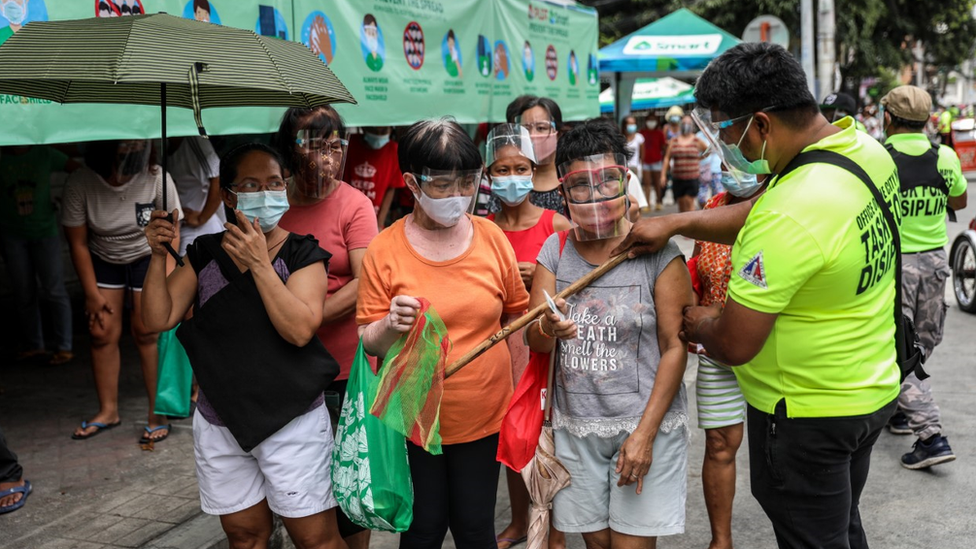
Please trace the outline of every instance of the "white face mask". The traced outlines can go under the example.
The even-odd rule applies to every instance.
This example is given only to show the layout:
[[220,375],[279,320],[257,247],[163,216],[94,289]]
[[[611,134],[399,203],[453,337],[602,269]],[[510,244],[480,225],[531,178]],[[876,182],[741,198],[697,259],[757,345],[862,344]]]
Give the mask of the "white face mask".
[[417,203],[423,210],[425,214],[437,223],[446,227],[452,227],[457,224],[467,211],[473,196],[456,196],[444,198],[431,198],[422,191],[419,193],[413,193]]
[[649,120],[647,121],[646,122],[646,126],[647,128],[652,130],[656,128],[657,126],[657,121],[655,120]]

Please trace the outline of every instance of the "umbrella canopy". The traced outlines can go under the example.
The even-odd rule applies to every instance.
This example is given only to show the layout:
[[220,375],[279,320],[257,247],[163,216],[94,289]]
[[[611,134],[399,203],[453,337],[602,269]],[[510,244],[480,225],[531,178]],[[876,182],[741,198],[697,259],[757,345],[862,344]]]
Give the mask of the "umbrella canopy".
[[[0,93],[44,99],[60,103],[100,103],[162,105],[193,109],[197,124],[202,129],[200,110],[204,108],[252,106],[285,106],[312,107],[338,102],[355,103],[354,99],[326,65],[303,44],[260,36],[252,31],[223,26],[162,14],[125,17],[31,22],[0,45]],[[160,84],[166,84],[164,100]]]
[[[356,102],[326,65],[303,44],[262,37],[252,31],[227,27],[161,14],[127,17],[31,22],[0,45],[0,92],[64,103],[99,103],[161,105],[161,151],[163,179],[162,209],[166,209],[166,106],[192,108],[200,134],[204,136],[201,108],[241,106],[283,106],[312,107],[338,102]],[[184,263],[168,243],[169,250],[179,264]]]
[[669,73],[680,72],[696,72],[704,69],[710,61],[728,49],[739,43],[739,39],[695,14],[686,8],[682,8],[601,49],[599,53],[599,64],[601,73],[618,72]]
[[527,487],[531,500],[526,549],[547,549],[550,525],[550,513],[551,503],[556,493],[570,484],[571,475],[564,465],[556,458],[552,428],[550,418],[555,357],[558,351],[558,345],[550,354],[550,364],[543,427],[535,455],[521,473]]
[[[631,108],[634,111],[646,110],[669,107],[675,105],[682,105],[695,102],[693,86],[679,80],[669,77],[658,78],[638,79],[634,84]],[[614,97],[612,88],[602,91],[599,97],[601,112],[607,113],[614,111]]]

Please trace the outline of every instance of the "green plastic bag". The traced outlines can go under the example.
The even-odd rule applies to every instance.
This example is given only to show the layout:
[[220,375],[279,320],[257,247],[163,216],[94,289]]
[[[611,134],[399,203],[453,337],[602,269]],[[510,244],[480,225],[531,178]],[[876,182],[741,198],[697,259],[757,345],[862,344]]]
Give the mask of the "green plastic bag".
[[155,414],[178,418],[189,418],[191,405],[192,376],[193,374],[189,359],[183,346],[176,336],[177,326],[158,335],[158,373],[156,397],[154,410]]
[[371,371],[361,340],[352,366],[338,424],[331,468],[333,491],[341,509],[351,521],[364,528],[394,532],[405,532],[412,522],[413,491],[405,437],[387,426],[369,412],[375,398],[380,378]]

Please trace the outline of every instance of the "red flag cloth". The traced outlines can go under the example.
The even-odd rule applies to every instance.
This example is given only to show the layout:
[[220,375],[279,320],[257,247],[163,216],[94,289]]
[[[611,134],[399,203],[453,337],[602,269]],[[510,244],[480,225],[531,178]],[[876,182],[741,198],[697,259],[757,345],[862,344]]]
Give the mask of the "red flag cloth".
[[496,460],[516,471],[521,471],[534,456],[543,425],[544,403],[549,367],[549,353],[540,353],[532,352],[527,366],[516,388],[501,426]]

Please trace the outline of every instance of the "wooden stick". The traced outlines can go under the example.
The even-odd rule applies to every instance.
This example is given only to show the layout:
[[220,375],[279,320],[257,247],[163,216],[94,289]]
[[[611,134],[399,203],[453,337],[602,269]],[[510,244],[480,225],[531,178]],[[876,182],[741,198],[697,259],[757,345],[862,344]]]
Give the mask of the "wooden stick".
[[[548,304],[544,302],[533,309],[484,341],[447,367],[445,374],[445,378],[449,377],[496,344],[506,339],[513,333],[524,327],[548,309]],[[609,259],[605,262],[570,285],[556,295],[554,299],[560,298],[564,299],[574,295],[628,258],[626,252]]]

